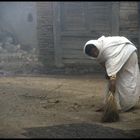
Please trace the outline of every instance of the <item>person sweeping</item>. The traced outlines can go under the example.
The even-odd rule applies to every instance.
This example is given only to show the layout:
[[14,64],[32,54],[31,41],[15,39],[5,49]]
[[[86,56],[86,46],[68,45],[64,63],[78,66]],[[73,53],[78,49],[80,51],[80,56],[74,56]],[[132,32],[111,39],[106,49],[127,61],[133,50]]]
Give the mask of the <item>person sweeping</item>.
[[139,70],[137,53],[137,49],[134,44],[125,37],[121,36],[112,36],[104,37],[106,36],[102,36],[96,40],[90,40],[85,44],[84,49],[84,53],[89,57],[96,60],[104,67],[106,72],[106,76],[108,80],[108,91],[105,96],[105,99],[103,103],[103,107],[96,111],[104,111],[102,119],[103,122],[112,122],[117,121],[119,120],[119,116],[118,111],[119,110],[124,112],[129,110],[135,106],[138,103],[140,94],[140,89],[139,91],[140,83],[139,85],[140,79],[140,75]]

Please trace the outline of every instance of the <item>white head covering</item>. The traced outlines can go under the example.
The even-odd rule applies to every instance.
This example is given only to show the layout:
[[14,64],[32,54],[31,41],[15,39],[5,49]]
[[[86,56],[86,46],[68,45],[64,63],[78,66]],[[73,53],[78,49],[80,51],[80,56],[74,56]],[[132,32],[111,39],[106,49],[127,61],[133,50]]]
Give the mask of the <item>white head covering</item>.
[[[92,59],[99,59],[100,58],[103,46],[103,40],[104,36],[102,36],[102,37],[96,40],[89,40],[85,45],[83,50],[86,55]],[[90,44],[94,44],[92,45],[96,46],[99,51],[99,53],[97,57],[93,57],[88,55],[85,53],[85,50],[88,44],[89,45]]]
[[[100,62],[105,62],[106,70],[109,76],[112,75],[116,74],[121,68],[124,64],[128,58],[132,53],[132,52],[136,50],[136,48],[133,43],[128,40],[127,38],[119,36],[107,37],[103,36],[96,40],[90,40],[85,44],[84,48],[84,52],[86,55],[85,50],[85,49],[88,44],[92,44],[96,46],[98,48],[99,52],[98,56],[96,58],[89,56],[88,57],[92,58],[90,59],[95,59],[99,61]],[[132,44],[130,45],[125,45],[127,44]]]

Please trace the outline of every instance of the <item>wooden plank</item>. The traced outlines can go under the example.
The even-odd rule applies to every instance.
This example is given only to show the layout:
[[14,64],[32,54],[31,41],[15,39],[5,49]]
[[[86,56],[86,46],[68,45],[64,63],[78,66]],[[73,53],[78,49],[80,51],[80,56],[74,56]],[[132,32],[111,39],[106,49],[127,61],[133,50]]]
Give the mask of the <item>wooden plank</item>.
[[72,49],[74,50],[70,49],[69,48],[70,51],[67,50],[63,51],[63,58],[89,58],[84,54],[83,49],[81,50],[76,50]]
[[[90,24],[92,30],[97,31],[103,31],[107,32],[111,30],[110,25],[111,27],[111,23],[105,24],[99,25],[101,24],[94,23],[96,24]],[[102,22],[101,20],[100,22]]]
[[64,54],[62,58],[65,59],[87,59],[87,57],[83,55],[78,54],[76,55]]
[[84,7],[83,3],[68,3],[70,4],[66,3],[61,3],[61,22],[62,20],[61,28],[63,31],[68,30],[85,30],[85,18],[84,11]]
[[74,52],[79,53],[80,51],[80,54],[83,50],[84,44],[80,45],[79,46],[77,45],[73,46],[75,45],[67,46],[64,47],[63,45],[63,52],[69,53]]
[[63,49],[63,54],[68,54],[73,55],[82,54],[83,56],[83,49]]
[[103,7],[111,5],[110,4],[110,2],[88,2],[88,4],[87,2],[88,6],[95,7]]
[[88,2],[89,3],[85,3],[86,7],[86,13],[87,21],[91,21],[86,23],[89,28],[88,29],[90,33],[89,34],[93,32],[93,35],[95,36],[94,34],[96,34],[97,37],[100,37],[102,34],[107,35],[111,34],[111,17],[110,19],[111,15],[110,13],[111,9],[110,8],[112,3],[110,2],[107,3],[101,2],[92,3]]
[[60,16],[60,4],[58,2],[54,2],[53,5],[53,12],[54,10],[53,15],[53,27],[54,41],[55,58],[55,65],[58,67],[63,67],[62,60],[62,50],[60,42],[60,23],[61,25]]
[[63,63],[66,64],[97,64],[96,60],[86,59],[63,59]]
[[[110,26],[103,26],[105,27],[101,26],[99,26],[97,24],[97,26],[93,26],[93,24],[90,29],[90,33],[87,29],[86,31],[84,30],[78,30],[80,31],[76,30],[78,31],[74,30],[62,31],[61,34],[62,38],[63,36],[68,37],[77,37],[92,38],[93,39],[99,37],[100,35],[100,33],[106,32],[104,33],[109,33],[111,30]],[[97,29],[97,27],[98,26],[98,27]]]
[[127,2],[120,2],[120,8],[123,9],[127,9],[136,8],[137,6],[137,2],[135,1],[131,2],[131,1]]
[[71,49],[82,50],[85,44],[86,43],[77,44],[73,42],[70,43],[68,42],[66,43],[62,43],[61,45],[64,51],[64,49],[70,50]]

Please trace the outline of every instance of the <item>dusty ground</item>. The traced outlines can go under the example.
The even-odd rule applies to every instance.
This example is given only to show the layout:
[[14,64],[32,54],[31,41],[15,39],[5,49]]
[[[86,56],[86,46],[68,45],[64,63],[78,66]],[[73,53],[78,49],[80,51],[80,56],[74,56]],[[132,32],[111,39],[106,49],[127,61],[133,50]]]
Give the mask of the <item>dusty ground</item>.
[[[47,137],[46,135],[42,134],[42,132],[47,133],[51,132],[51,128],[46,132],[46,129],[51,127],[62,125],[68,126],[70,124],[74,125],[79,124],[84,124],[83,126],[77,127],[80,129],[68,129],[69,132],[78,131],[84,134],[85,131],[86,135],[88,130],[92,130],[92,138],[93,136],[93,130],[97,128],[96,125],[108,127],[123,130],[136,130],[137,134],[135,135],[139,135],[140,125],[140,104],[138,104],[136,108],[130,112],[120,113],[121,121],[114,123],[104,123],[104,124],[100,122],[101,114],[103,114],[99,112],[95,112],[95,109],[101,104],[106,87],[106,81],[103,76],[96,75],[74,76],[47,75],[49,76],[29,76],[7,77],[0,77],[0,138],[11,138],[42,137]],[[83,131],[87,126],[87,124],[96,126],[90,127]],[[64,135],[56,135],[53,137],[60,137]],[[29,132],[31,128],[35,132]],[[66,130],[65,126],[63,129],[58,131]],[[39,132],[39,135],[35,135]],[[35,130],[39,127],[40,129]],[[28,131],[30,134],[29,136]]]

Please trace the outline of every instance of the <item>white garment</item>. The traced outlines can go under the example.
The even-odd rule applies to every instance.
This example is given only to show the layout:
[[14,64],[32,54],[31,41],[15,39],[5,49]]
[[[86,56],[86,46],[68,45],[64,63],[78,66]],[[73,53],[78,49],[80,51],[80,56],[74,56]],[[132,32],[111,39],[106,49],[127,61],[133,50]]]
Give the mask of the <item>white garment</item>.
[[137,56],[136,52],[133,52],[132,54],[126,62],[120,71],[119,71],[117,75],[116,86],[116,93],[115,93],[118,104],[118,108],[119,106],[120,103],[121,110],[126,111],[130,109],[131,108],[136,105],[139,100],[140,92],[140,74],[139,69]]
[[[136,51],[137,50],[133,43],[132,43],[127,39],[124,37],[105,37],[103,36],[97,40],[91,40],[86,43],[84,47],[84,53],[87,44],[92,44],[96,46],[99,50],[99,55],[95,58],[93,59],[97,59],[100,62],[105,62],[106,70],[108,75],[110,76],[116,74],[117,74],[116,87],[115,97],[118,105],[118,108],[122,110],[122,111],[126,111],[132,107],[135,106],[139,99],[140,93],[140,88],[139,90],[140,84],[139,85],[140,80],[140,76],[138,62]],[[105,96],[107,97],[107,93]]]
[[[107,37],[103,36],[96,40],[90,40],[85,44],[84,49],[84,53],[85,51],[86,45],[91,44],[95,45],[98,48],[99,52],[99,56],[98,54],[97,58],[90,57],[90,58],[95,59],[100,62],[105,62],[106,69],[108,76],[110,76],[116,74],[121,68],[127,60],[132,53],[133,52],[137,49],[132,42],[130,42],[127,38],[123,37],[116,36],[112,37]],[[127,44],[131,44],[131,46],[129,45],[125,45]]]

